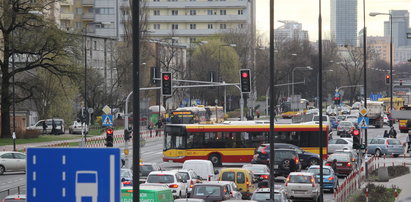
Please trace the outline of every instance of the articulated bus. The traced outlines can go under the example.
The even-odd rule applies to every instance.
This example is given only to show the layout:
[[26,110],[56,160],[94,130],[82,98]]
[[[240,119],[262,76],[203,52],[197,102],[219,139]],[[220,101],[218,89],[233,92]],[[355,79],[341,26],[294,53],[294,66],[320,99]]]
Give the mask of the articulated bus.
[[[231,123],[215,124],[167,124],[165,127],[165,133],[163,155],[163,161],[167,162],[177,162],[181,163],[190,159],[209,159],[216,165],[220,165],[223,163],[247,163],[251,162],[256,148],[263,143],[268,143],[269,129],[269,124],[261,122],[249,121],[240,121]],[[319,154],[320,149],[319,140],[320,137],[318,124],[275,124],[275,143],[288,143],[298,146],[306,151]],[[323,124],[323,159],[327,158],[328,146],[328,126]]]

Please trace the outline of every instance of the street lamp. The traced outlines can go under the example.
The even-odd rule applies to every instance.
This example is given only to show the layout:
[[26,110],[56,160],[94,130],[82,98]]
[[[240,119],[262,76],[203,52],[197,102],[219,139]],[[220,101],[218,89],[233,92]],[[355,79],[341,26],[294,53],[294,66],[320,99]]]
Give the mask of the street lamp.
[[307,67],[297,67],[293,68],[292,73],[292,95],[294,95],[294,73],[296,69],[301,69],[310,70],[314,70],[309,66],[305,66]]
[[390,23],[390,114],[393,108],[393,85],[392,78],[393,74],[392,63],[392,28],[392,14],[390,13],[386,13],[372,12],[368,14],[372,17],[374,17],[378,15],[389,15]]
[[[218,82],[222,82],[222,76],[220,76],[221,57],[221,47],[224,46],[235,47],[238,45],[236,44],[221,44],[223,45],[219,45],[219,56],[218,61],[219,59],[218,65],[217,80]],[[226,112],[226,86],[224,86],[224,115]],[[219,87],[217,87],[218,89],[218,95],[216,101],[217,101],[216,103],[216,107],[218,104],[219,94],[220,90],[219,92]],[[217,115],[216,113],[216,120],[218,120]],[[217,109],[216,112],[217,114]]]

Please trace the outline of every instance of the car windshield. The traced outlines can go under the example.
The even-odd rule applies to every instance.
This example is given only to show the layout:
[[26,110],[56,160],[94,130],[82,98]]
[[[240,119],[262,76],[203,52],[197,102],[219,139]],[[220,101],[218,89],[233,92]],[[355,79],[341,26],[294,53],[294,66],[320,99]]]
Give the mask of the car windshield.
[[171,175],[160,174],[158,175],[149,175],[147,181],[149,183],[173,183],[174,181],[174,177]]
[[142,176],[148,176],[149,173],[154,170],[152,165],[140,165],[140,172]]
[[289,181],[289,183],[311,183],[311,178],[310,176],[302,175],[290,175],[289,178],[290,176]]
[[194,196],[220,196],[220,186],[204,186],[196,185],[199,186],[195,188]]
[[342,161],[344,162],[348,162],[349,160],[349,155],[344,155],[338,154],[340,155],[336,154],[338,155],[330,155],[328,159],[328,161],[333,161],[335,159],[340,162]]
[[[269,201],[270,199],[270,192],[255,192],[252,197],[251,199],[253,200],[260,201]],[[274,201],[277,202],[281,202],[281,195],[279,193],[275,193],[274,196]]]
[[261,173],[266,172],[268,171],[264,168],[266,167],[260,166],[244,166],[244,168],[252,171],[256,173]]
[[[309,167],[308,172],[313,173],[317,175],[318,174],[320,174],[320,168],[310,168]],[[327,168],[323,168],[323,174],[326,175],[330,175],[331,173],[331,171]]]

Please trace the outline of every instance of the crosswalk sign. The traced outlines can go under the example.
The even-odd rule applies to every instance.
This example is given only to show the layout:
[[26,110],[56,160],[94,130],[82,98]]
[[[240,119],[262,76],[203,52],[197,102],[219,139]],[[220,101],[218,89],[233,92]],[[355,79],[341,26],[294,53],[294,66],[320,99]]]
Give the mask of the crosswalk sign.
[[102,115],[102,126],[113,126],[113,115]]
[[358,121],[357,124],[358,122],[358,127],[361,128],[368,128],[369,122],[369,118],[367,117],[358,117]]

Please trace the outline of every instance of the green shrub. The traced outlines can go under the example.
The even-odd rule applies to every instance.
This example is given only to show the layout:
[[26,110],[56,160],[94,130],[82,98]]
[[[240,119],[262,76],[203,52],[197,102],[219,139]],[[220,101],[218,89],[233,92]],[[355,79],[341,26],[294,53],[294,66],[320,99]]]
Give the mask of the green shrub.
[[[371,183],[367,185],[368,189],[368,191],[369,201],[376,202],[394,202],[395,200],[394,193],[394,189],[398,189],[397,190],[399,193],[400,191],[397,187],[387,188],[385,186],[381,185],[375,185]],[[365,192],[365,188],[354,194],[353,194],[349,201],[352,202],[364,202],[366,201]]]
[[409,167],[405,166],[401,166],[403,165],[399,166],[389,166],[388,169],[388,173],[390,178],[394,178],[400,176],[410,173],[410,171]]

